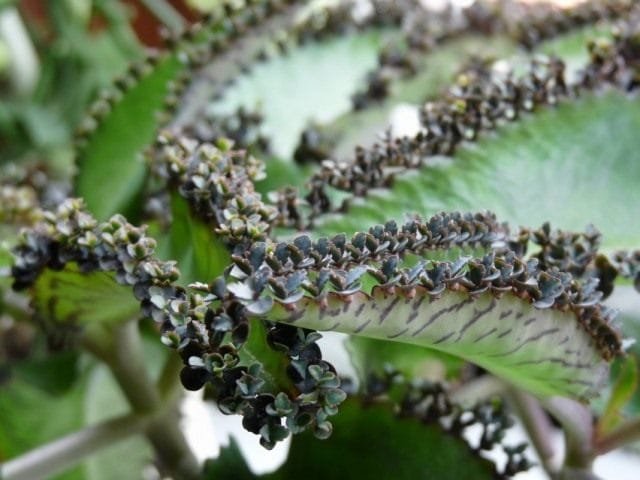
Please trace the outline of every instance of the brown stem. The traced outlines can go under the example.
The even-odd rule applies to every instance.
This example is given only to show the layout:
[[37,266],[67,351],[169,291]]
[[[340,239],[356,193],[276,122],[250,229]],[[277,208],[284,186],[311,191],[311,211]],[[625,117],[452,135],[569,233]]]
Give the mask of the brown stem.
[[627,422],[606,435],[596,439],[595,445],[595,449],[598,455],[604,454],[610,451],[632,442],[640,440],[640,417]]

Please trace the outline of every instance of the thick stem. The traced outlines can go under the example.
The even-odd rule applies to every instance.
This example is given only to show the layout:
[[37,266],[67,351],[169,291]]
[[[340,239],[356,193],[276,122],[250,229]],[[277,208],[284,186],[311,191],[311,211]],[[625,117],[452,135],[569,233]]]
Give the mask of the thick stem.
[[604,454],[610,451],[632,442],[640,440],[640,418],[636,418],[622,425],[606,435],[605,435],[595,441],[595,449],[598,455]]
[[552,444],[553,426],[539,402],[532,396],[522,391],[515,389],[510,389],[509,396],[515,409],[527,432],[540,459],[542,467],[551,478],[558,469],[554,464],[555,451]]
[[199,468],[198,463],[188,446],[185,438],[179,427],[179,417],[175,405],[163,406],[163,400],[158,389],[151,379],[145,365],[137,322],[129,322],[114,328],[111,337],[111,343],[90,334],[85,337],[85,346],[108,365],[134,412],[140,415],[155,414],[154,420],[149,423],[145,433],[156,452],[161,469],[177,479],[194,479],[199,477]]
[[95,453],[103,448],[136,434],[143,432],[152,420],[150,416],[128,415],[92,426],[65,436],[45,445],[41,446],[5,463],[0,466],[0,477],[4,480],[37,480],[49,478],[74,466],[90,455]]
[[[593,445],[594,431],[591,412],[585,405],[561,396],[542,400],[544,408],[558,420],[563,428],[566,446],[566,453],[563,471],[572,473],[570,478],[595,478],[591,472],[594,455]],[[559,478],[569,478],[561,473]],[[578,473],[581,477],[575,477]]]

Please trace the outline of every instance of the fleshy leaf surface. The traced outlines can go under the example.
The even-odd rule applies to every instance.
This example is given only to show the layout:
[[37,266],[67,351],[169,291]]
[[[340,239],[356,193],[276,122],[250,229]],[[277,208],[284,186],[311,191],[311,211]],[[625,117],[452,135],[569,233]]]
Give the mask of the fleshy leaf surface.
[[442,210],[478,208],[489,209],[513,224],[541,224],[548,220],[567,229],[579,230],[590,223],[607,232],[605,247],[626,248],[635,246],[640,235],[639,224],[635,222],[633,212],[640,208],[640,192],[635,186],[640,176],[640,163],[633,161],[640,146],[640,137],[634,133],[640,129],[640,109],[636,100],[616,90],[597,94],[586,94],[580,99],[544,109],[515,123],[500,127],[495,135],[487,135],[474,144],[466,144],[452,157],[434,157],[421,169],[396,176],[392,189],[370,192],[366,199],[354,199],[347,215],[329,217],[317,227],[325,233],[355,230],[359,225],[385,221],[390,218],[401,220],[408,214],[427,216]]
[[538,310],[510,293],[497,299],[491,292],[473,296],[466,293],[449,292],[436,299],[421,291],[406,292],[398,288],[392,295],[379,288],[374,288],[370,296],[360,291],[345,298],[338,294],[329,294],[322,304],[306,297],[292,308],[278,304],[269,318],[319,330],[329,330],[425,346],[469,360],[527,390],[542,395],[565,394],[591,398],[607,379],[608,367],[592,344],[592,340],[576,321],[570,318],[572,314],[550,309]]

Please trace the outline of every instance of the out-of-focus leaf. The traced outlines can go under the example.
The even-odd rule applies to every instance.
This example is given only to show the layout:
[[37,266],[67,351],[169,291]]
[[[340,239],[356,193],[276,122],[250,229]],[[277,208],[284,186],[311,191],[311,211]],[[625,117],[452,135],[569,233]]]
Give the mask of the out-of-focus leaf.
[[70,390],[78,379],[79,371],[78,363],[79,355],[76,351],[66,351],[44,357],[32,359],[27,359],[12,366],[12,374],[22,379],[25,383],[38,388],[52,395],[60,395]]
[[[636,362],[636,371],[640,369],[640,296],[636,290],[630,285],[617,285],[611,297],[607,299],[607,305],[619,311],[619,319],[624,336],[635,341],[628,349],[629,357],[628,359],[614,363],[611,374],[611,381],[612,389],[619,381],[620,376],[624,374],[625,368],[631,368],[625,364],[632,359]],[[627,417],[640,415],[640,389],[635,388],[627,402],[623,406],[622,414]],[[604,415],[606,405],[602,405],[598,410]],[[609,395],[613,397],[613,391]]]
[[203,480],[223,480],[227,479],[240,480],[252,480],[258,477],[251,472],[248,467],[233,436],[229,437],[229,445],[220,449],[220,454],[217,458],[207,460],[204,466]]
[[152,143],[156,131],[159,125],[158,112],[163,106],[168,92],[169,84],[186,66],[175,56],[171,55],[160,60],[151,73],[145,76],[134,86],[125,92],[123,98],[113,105],[111,112],[99,122],[97,128],[88,139],[88,143],[79,154],[78,163],[78,174],[75,181],[76,193],[84,198],[89,209],[97,219],[104,220],[116,213],[130,214],[140,206],[133,203],[139,193],[145,177],[145,167],[142,157],[142,151]]
[[343,36],[320,43],[311,43],[292,50],[285,56],[276,58],[266,63],[255,65],[250,75],[241,78],[226,93],[223,101],[212,105],[213,112],[232,113],[240,104],[251,109],[258,104],[264,117],[264,133],[273,137],[272,146],[276,154],[286,158],[290,158],[299,136],[308,121],[326,122],[351,109],[350,97],[367,71],[376,65],[377,52],[384,35],[378,31],[368,31],[361,33]]
[[638,373],[637,360],[634,355],[630,355],[623,361],[612,389],[607,406],[603,414],[598,423],[598,433],[605,434],[613,429],[619,424],[623,417],[622,413],[625,406],[632,397],[637,387],[638,381]]
[[103,272],[81,273],[76,264],[68,264],[63,271],[46,270],[39,276],[33,288],[34,306],[37,312],[45,318],[59,323],[82,324],[90,324],[97,323],[110,324],[123,322],[135,317],[140,309],[140,304],[134,297],[131,287],[118,284],[112,274]]
[[224,269],[230,262],[230,255],[227,248],[213,230],[213,228],[192,215],[187,201],[182,197],[174,193],[171,197],[172,222],[168,234],[159,237],[159,257],[168,260],[176,260],[181,273],[180,282],[185,285],[197,281],[207,282],[220,275]]
[[[35,386],[31,385],[19,378],[15,378],[10,382],[0,387],[0,461],[7,460],[61,436],[72,432],[82,427],[84,423],[84,418],[82,413],[83,393],[85,382],[80,382],[63,395],[52,395]],[[56,477],[56,480],[81,480],[85,478],[82,471],[82,467],[78,467],[66,473]]]
[[288,460],[280,470],[265,478],[289,480],[304,478],[309,480],[333,478],[387,478],[402,479],[430,478],[442,480],[467,478],[477,480],[494,478],[492,463],[474,454],[464,441],[443,431],[439,426],[427,425],[411,418],[397,418],[388,406],[378,405],[364,408],[352,400],[344,403],[332,421],[334,428],[331,438],[326,442],[321,442],[306,433],[293,439]]
[[285,464],[274,473],[256,477],[248,469],[234,443],[223,450],[219,459],[209,461],[205,469],[204,479],[219,480],[229,480],[258,478],[272,480],[291,480],[303,478],[307,480],[324,480],[332,478],[391,478],[401,480],[412,480],[417,478],[445,480],[472,479],[477,480],[494,478],[494,468],[491,462],[475,454],[465,441],[444,431],[441,427],[431,424],[424,424],[414,419],[396,417],[388,405],[361,406],[352,398],[341,405],[339,414],[331,419],[334,427],[331,439],[322,442],[307,432],[293,438],[288,458]]

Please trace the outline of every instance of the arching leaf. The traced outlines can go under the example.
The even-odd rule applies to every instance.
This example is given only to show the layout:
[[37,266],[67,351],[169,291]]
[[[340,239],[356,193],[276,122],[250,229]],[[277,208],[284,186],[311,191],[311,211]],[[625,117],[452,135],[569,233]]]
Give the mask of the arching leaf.
[[149,74],[140,79],[138,83],[123,93],[122,99],[113,105],[109,114],[97,124],[96,130],[92,132],[78,156],[78,173],[75,180],[75,192],[84,198],[90,210],[100,219],[105,219],[118,212],[131,213],[140,207],[132,203],[141,192],[141,188],[144,181],[146,168],[142,156],[143,150],[151,145],[160,124],[159,115],[169,91],[169,82],[175,79],[186,67],[176,56],[168,56],[161,59]]
[[212,103],[212,111],[219,113],[232,111],[241,105],[250,108],[259,107],[264,116],[264,130],[272,139],[272,146],[276,154],[290,158],[300,134],[309,121],[326,122],[349,110],[351,106],[350,96],[365,73],[374,66],[383,33],[369,30],[362,33],[352,34],[314,44],[308,44],[291,50],[288,54],[254,66],[250,75],[241,77],[226,92],[221,103]]
[[392,295],[378,287],[369,295],[360,292],[344,297],[330,293],[322,303],[305,298],[293,306],[278,305],[269,316],[272,320],[283,321],[318,330],[329,330],[425,346],[466,359],[527,390],[542,395],[570,395],[584,398],[594,396],[606,380],[608,372],[607,365],[593,346],[592,339],[580,326],[571,313],[565,313],[550,309],[541,311],[511,294],[506,294],[498,299],[490,293],[473,296],[466,293],[446,292],[438,300],[419,290],[409,293],[398,288]]
[[640,205],[640,194],[634,186],[640,178],[640,164],[634,161],[635,154],[640,148],[640,137],[634,134],[640,127],[640,110],[636,101],[617,91],[595,94],[585,94],[582,98],[539,111],[515,123],[503,126],[493,135],[481,138],[477,143],[464,145],[452,158],[435,157],[420,169],[396,177],[392,188],[388,191],[370,192],[366,199],[354,201],[347,215],[329,218],[317,226],[321,232],[351,231],[363,224],[385,221],[388,217],[402,220],[408,214],[427,216],[441,210],[483,208],[495,211],[503,218],[515,224],[538,224],[549,221],[565,228],[579,230],[591,222],[606,233],[605,246],[620,248],[636,246],[640,233],[632,214]]

